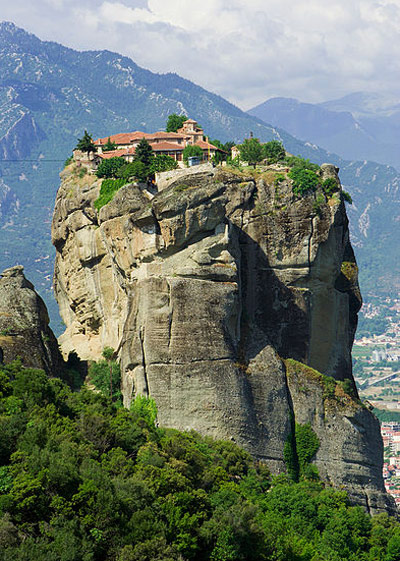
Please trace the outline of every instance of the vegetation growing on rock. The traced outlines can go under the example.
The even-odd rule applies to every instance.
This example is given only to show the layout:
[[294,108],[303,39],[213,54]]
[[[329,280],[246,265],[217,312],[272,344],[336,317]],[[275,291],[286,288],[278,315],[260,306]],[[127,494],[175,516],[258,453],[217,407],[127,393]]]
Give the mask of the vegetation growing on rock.
[[282,143],[276,140],[272,140],[263,144],[263,152],[264,158],[266,158],[268,163],[271,164],[277,163],[285,160],[286,154],[285,148]]
[[167,155],[159,154],[154,159],[152,163],[151,168],[152,173],[168,171],[178,168],[178,164],[176,160],[170,156]]
[[353,283],[357,281],[358,275],[358,267],[356,263],[354,262],[347,261],[343,261],[341,267],[341,271],[348,281]]
[[85,130],[83,135],[82,138],[79,138],[76,147],[77,150],[80,150],[88,153],[97,151],[97,149],[93,142],[92,136]]
[[314,456],[318,450],[320,443],[317,436],[309,423],[305,424],[294,423],[293,429],[285,444],[284,453],[284,457],[288,472],[293,481],[299,481],[299,478],[315,480],[318,480],[318,474],[316,468],[310,464]]
[[322,182],[322,188],[325,194],[329,197],[330,197],[336,192],[340,189],[339,183],[335,178],[331,177],[329,177]]
[[125,185],[127,181],[122,178],[118,179],[104,179],[101,185],[99,197],[95,200],[94,205],[97,211],[98,211],[105,205],[112,200],[114,195],[121,187]]
[[113,349],[106,347],[102,352],[103,359],[99,361],[90,363],[88,375],[90,382],[97,390],[110,397],[112,401],[116,401],[122,404],[120,367],[117,361],[113,359],[115,354]]
[[307,169],[293,169],[289,172],[288,176],[293,182],[293,191],[295,195],[303,196],[309,192],[315,191],[319,183],[319,178],[315,172],[311,170]]
[[343,200],[348,203],[351,204],[353,203],[352,197],[351,196],[347,191],[343,190],[342,191]]
[[[79,354],[106,344],[119,349],[124,403],[129,407],[134,387],[146,392],[149,387],[158,407],[158,423],[180,429],[187,426],[218,438],[233,438],[257,458],[266,460],[276,473],[284,468],[283,451],[289,428],[291,410],[299,424],[310,422],[322,444],[315,458],[323,480],[345,485],[354,500],[378,510],[391,507],[383,491],[380,473],[379,430],[375,419],[331,378],[324,378],[315,371],[316,379],[295,371],[293,383],[278,357],[296,357],[337,378],[351,377],[350,343],[358,307],[357,286],[347,285],[331,290],[338,277],[338,264],[352,256],[344,206],[335,201],[329,207],[321,188],[315,193],[323,198],[321,216],[315,216],[313,195],[302,200],[294,195],[286,164],[237,169],[204,167],[182,172],[150,200],[142,186],[125,186],[115,201],[101,212],[101,219],[91,210],[99,188],[78,191],[80,196],[68,201],[61,186],[52,231],[58,252],[55,284],[62,310],[68,310],[66,333],[61,340],[64,352],[73,347]],[[334,166],[320,167],[320,181],[335,174]],[[342,419],[348,413],[357,415],[357,431]],[[97,302],[94,320],[86,313],[91,302]],[[337,442],[331,445],[333,438],[328,425],[336,430]],[[311,414],[318,409],[318,422],[312,422]],[[87,263],[90,267],[92,283],[87,281]],[[116,310],[130,310],[127,317]],[[354,438],[360,454],[355,456]]]
[[113,178],[117,177],[118,172],[125,164],[124,158],[120,157],[114,157],[107,159],[103,160],[99,165],[96,171],[97,177],[102,178]]
[[340,403],[358,407],[362,406],[360,402],[354,400],[352,393],[352,385],[350,388],[346,380],[343,382],[337,382],[334,378],[327,376],[308,366],[300,362],[293,359],[288,359],[285,361],[287,374],[288,377],[293,377],[297,376],[300,381],[304,384],[299,387],[306,392],[312,390],[307,387],[307,379],[311,382],[316,383],[323,389],[323,396],[325,400],[335,400]]
[[240,156],[242,160],[246,161],[250,165],[256,166],[256,164],[262,161],[264,157],[264,151],[263,146],[257,138],[250,138],[244,140],[240,147]]

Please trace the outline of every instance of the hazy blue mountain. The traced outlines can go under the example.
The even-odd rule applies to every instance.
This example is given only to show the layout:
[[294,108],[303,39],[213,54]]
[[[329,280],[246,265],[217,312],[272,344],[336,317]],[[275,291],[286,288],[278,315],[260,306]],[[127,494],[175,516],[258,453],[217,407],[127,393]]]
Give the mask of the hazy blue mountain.
[[25,264],[27,273],[48,303],[52,314],[55,309],[51,296],[51,284],[53,264],[53,251],[50,240],[50,226],[55,195],[59,182],[58,174],[83,130],[87,129],[94,137],[138,129],[149,132],[164,128],[167,117],[172,112],[183,113],[197,120],[211,138],[240,141],[252,131],[261,141],[279,138],[290,152],[303,155],[319,163],[330,161],[341,167],[342,181],[354,197],[355,203],[351,212],[353,219],[353,235],[361,264],[365,255],[369,258],[368,267],[362,267],[365,288],[385,290],[394,284],[400,285],[400,262],[397,245],[399,222],[398,173],[392,168],[375,164],[345,161],[309,142],[303,142],[286,132],[242,111],[222,98],[175,74],[156,74],[141,68],[128,58],[108,51],[79,52],[52,42],[44,42],[10,23],[0,23],[0,191],[0,269],[19,263]]
[[348,95],[341,98],[321,103],[320,106],[335,111],[346,111],[351,112],[356,119],[367,117],[391,117],[396,114],[399,121],[400,109],[400,101],[399,97],[389,94],[362,92],[356,92]]
[[317,104],[304,103],[292,98],[272,98],[250,110],[248,113],[276,126],[283,128],[297,137],[317,144],[326,149],[334,152],[346,159],[354,159],[371,160],[386,164],[392,165],[400,170],[400,101],[394,97],[360,92],[348,95],[340,99]]

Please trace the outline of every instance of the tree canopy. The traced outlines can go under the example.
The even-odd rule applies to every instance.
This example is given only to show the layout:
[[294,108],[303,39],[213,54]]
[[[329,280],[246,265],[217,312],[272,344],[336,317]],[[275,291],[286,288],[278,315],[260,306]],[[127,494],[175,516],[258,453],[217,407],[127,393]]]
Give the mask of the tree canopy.
[[111,141],[110,137],[108,137],[107,143],[103,146],[103,150],[104,152],[108,151],[112,151],[117,149],[117,147],[116,143]]
[[178,168],[178,163],[170,156],[163,154],[158,154],[153,160],[151,165],[151,169],[152,173],[168,171]]
[[97,177],[102,178],[113,178],[117,177],[117,173],[120,168],[124,166],[126,162],[125,162],[124,158],[120,157],[112,157],[114,158],[105,159],[101,161],[97,168],[96,173]]
[[78,139],[78,141],[75,149],[80,150],[87,153],[92,152],[96,152],[98,148],[94,145],[92,137],[89,133],[88,133],[86,129],[82,138]]
[[346,492],[322,485],[310,463],[320,443],[309,425],[295,425],[291,447],[297,456],[297,482],[284,474],[272,478],[265,464],[255,461],[233,442],[214,440],[196,433],[156,427],[157,410],[154,400],[138,395],[129,410],[122,407],[119,394],[110,395],[110,388],[118,387],[118,369],[114,369],[112,350],[104,349],[105,360],[93,365],[89,375],[98,392],[82,387],[73,391],[59,378],[49,379],[43,371],[23,368],[19,361],[0,367],[0,561],[255,561],[398,561],[400,553],[400,524],[383,512],[372,518],[360,507],[350,505]]
[[148,141],[144,138],[142,138],[136,147],[135,151],[135,155],[134,160],[142,162],[149,170],[153,161],[154,153]]
[[282,143],[276,140],[273,140],[263,144],[264,156],[269,164],[273,164],[284,160],[286,156],[286,152],[284,148]]
[[175,132],[182,127],[184,122],[188,119],[186,115],[179,115],[175,113],[169,115],[167,120],[166,127],[166,131],[169,132]]
[[149,169],[142,161],[138,160],[134,160],[133,162],[128,163],[118,171],[118,176],[123,178],[127,181],[132,179],[136,179],[140,182],[146,182],[149,175]]
[[239,147],[240,151],[240,159],[247,162],[255,167],[257,163],[261,162],[264,157],[264,153],[263,146],[257,138],[250,138],[245,140]]
[[201,160],[203,157],[203,150],[199,147],[201,146],[193,145],[188,145],[184,148],[183,153],[183,159],[187,164],[189,156],[190,157],[199,157]]
[[[110,396],[110,367],[114,354],[105,350],[106,360],[92,368],[91,381],[98,389],[94,392],[85,387],[73,391],[59,378],[50,379],[40,370],[24,369],[19,361],[0,367],[0,561],[255,561],[398,561],[400,553],[400,524],[383,512],[372,518],[360,507],[350,505],[346,492],[321,484],[316,473],[307,468],[320,443],[309,425],[296,425],[293,438],[298,461],[298,482],[283,474],[272,478],[265,464],[255,461],[233,442],[215,440],[198,434],[156,427],[157,410],[154,401],[138,395],[129,410],[122,407],[119,395]],[[118,385],[117,370],[111,370],[113,388]]]
[[216,152],[214,157],[213,158],[214,163],[218,164],[219,163],[223,161],[226,161],[228,157],[230,157],[232,147],[236,144],[232,141],[229,141],[225,143],[223,143],[217,139],[213,139],[210,144],[212,144],[221,150],[225,152],[226,153]]

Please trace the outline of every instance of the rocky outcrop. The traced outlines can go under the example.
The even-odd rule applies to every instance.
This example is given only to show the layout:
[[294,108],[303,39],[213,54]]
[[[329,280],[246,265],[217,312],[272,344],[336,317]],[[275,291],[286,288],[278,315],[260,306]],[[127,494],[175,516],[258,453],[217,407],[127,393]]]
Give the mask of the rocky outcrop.
[[49,319],[46,307],[43,301],[35,291],[33,285],[25,278],[22,266],[16,266],[3,271],[0,278],[0,353],[2,361],[6,363],[20,357],[24,366],[43,369],[50,375],[54,375],[59,372],[63,362],[58,347],[57,341],[49,326]]
[[[185,430],[194,429],[217,438],[232,439],[271,466],[275,473],[284,470],[284,449],[295,422],[311,424],[321,442],[315,461],[325,480],[345,486],[356,500],[374,511],[389,504],[382,482],[381,437],[376,419],[351,396],[346,407],[327,407],[320,384],[303,382],[301,376],[289,376],[287,359],[294,359],[354,388],[351,367],[351,349],[361,300],[357,280],[357,268],[350,243],[346,212],[339,193],[327,200],[321,191],[299,198],[293,195],[291,183],[283,170],[267,169],[262,175],[209,169],[178,178],[154,197],[133,185],[124,186],[98,214],[92,205],[99,192],[99,181],[78,185],[67,168],[57,197],[53,223],[53,238],[56,248],[55,291],[67,329],[60,341],[65,353],[75,349],[82,359],[97,358],[106,344],[119,352],[123,376],[123,396],[127,407],[136,393],[151,395],[156,400],[160,424]],[[337,179],[337,169],[325,164],[321,169],[322,179],[331,176]]]
[[286,363],[286,371],[289,391],[293,409],[293,418],[298,425],[310,425],[321,443],[313,461],[322,479],[337,487],[344,487],[354,502],[365,505],[369,511],[376,512],[384,508],[395,513],[395,508],[391,500],[385,493],[382,477],[383,444],[380,435],[379,422],[363,404],[346,393],[341,384],[332,385],[329,378],[306,366],[289,359]]

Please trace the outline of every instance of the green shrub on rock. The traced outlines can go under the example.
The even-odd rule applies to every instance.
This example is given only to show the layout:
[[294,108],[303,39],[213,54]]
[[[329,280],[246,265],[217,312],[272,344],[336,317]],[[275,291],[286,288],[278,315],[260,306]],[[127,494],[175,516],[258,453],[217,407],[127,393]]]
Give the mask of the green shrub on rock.
[[322,188],[327,197],[332,197],[332,195],[340,189],[338,181],[333,178],[334,177],[329,177],[322,182]]
[[344,201],[350,204],[354,203],[353,202],[351,195],[346,191],[342,190],[342,196]]
[[168,171],[173,170],[178,168],[178,164],[176,160],[170,156],[162,154],[158,154],[154,159],[151,165],[151,171],[154,175],[154,173]]
[[113,157],[108,159],[103,160],[99,165],[96,172],[97,177],[102,178],[113,178],[117,177],[117,173],[119,169],[125,165],[125,160],[121,157]]
[[293,169],[288,173],[288,177],[292,180],[293,184],[293,193],[298,196],[303,196],[310,192],[315,191],[319,183],[319,178],[315,172],[311,170],[307,169]]
[[299,156],[290,156],[285,159],[286,164],[293,170],[304,169],[310,170],[315,172],[319,171],[320,167],[316,164],[311,162],[310,161],[309,159],[305,159]]
[[268,164],[272,164],[280,162],[284,160],[286,156],[286,152],[284,148],[282,143],[276,140],[273,140],[263,144],[263,148],[264,156],[267,160]]
[[99,197],[94,201],[94,205],[97,211],[98,211],[105,205],[112,200],[114,195],[120,188],[126,184],[126,180],[122,178],[118,179],[104,179],[101,185]]
[[138,160],[136,160],[127,164],[119,169],[117,173],[117,176],[122,178],[126,180],[126,181],[131,180],[136,180],[140,182],[146,182],[148,175],[148,170],[145,164]]
[[300,475],[304,471],[308,463],[310,464],[320,445],[319,439],[309,423],[303,425],[296,423],[295,432],[296,447],[299,465]]

